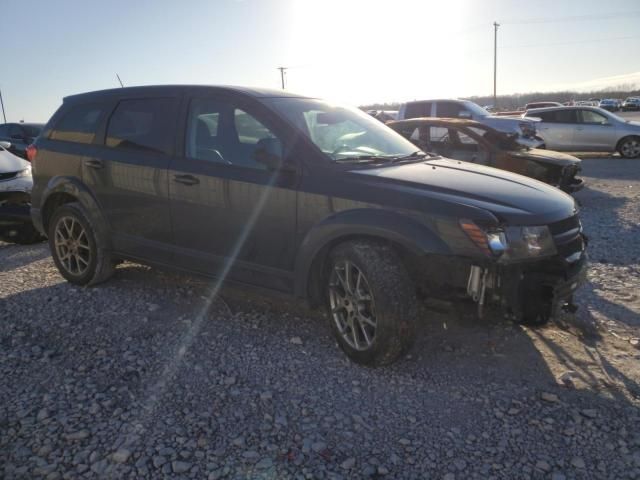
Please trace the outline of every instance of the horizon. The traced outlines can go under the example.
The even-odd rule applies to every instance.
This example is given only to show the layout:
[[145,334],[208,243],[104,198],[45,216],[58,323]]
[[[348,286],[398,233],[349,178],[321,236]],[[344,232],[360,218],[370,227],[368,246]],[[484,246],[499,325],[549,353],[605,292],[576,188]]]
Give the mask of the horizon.
[[[3,57],[9,67],[0,76],[0,86],[8,121],[47,121],[66,95],[118,87],[118,74],[126,86],[177,84],[224,84],[280,88],[280,66],[286,67],[287,90],[357,105],[398,102],[429,97],[480,97],[490,95],[493,89],[493,20],[499,21],[497,96],[572,89],[591,89],[611,83],[640,85],[640,66],[629,62],[627,51],[640,51],[640,35],[633,35],[640,11],[634,0],[615,0],[604,6],[596,0],[558,2],[542,0],[527,14],[517,3],[504,0],[484,1],[481,6],[470,0],[454,0],[446,4],[405,0],[390,5],[380,1],[243,0],[193,1],[188,8],[166,0],[131,3],[119,0],[101,6],[70,0],[54,5],[42,0],[34,2],[28,37],[24,35],[24,25],[14,21],[5,27],[7,38],[20,39],[20,48],[8,48]],[[18,18],[21,1],[9,0],[5,8],[8,18]]]

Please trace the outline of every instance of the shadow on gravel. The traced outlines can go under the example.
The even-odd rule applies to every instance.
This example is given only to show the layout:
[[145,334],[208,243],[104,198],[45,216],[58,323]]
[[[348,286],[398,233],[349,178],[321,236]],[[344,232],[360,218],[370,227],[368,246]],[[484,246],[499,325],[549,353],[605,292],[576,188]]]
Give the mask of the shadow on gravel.
[[[319,462],[327,469],[345,474],[339,465],[351,457],[364,464],[372,454],[373,445],[385,445],[377,454],[397,478],[407,478],[410,471],[430,471],[442,477],[450,460],[449,451],[482,465],[467,454],[463,443],[447,444],[451,429],[472,433],[488,448],[503,448],[501,430],[523,428],[522,416],[536,421],[574,403],[582,408],[598,408],[603,416],[630,404],[621,394],[613,403],[590,389],[576,391],[558,386],[557,369],[571,368],[591,383],[592,365],[552,339],[553,326],[535,332],[493,317],[476,321],[465,306],[430,305],[422,312],[420,334],[410,356],[386,368],[372,369],[349,363],[330,337],[326,318],[291,305],[226,289],[223,294],[225,305],[216,303],[199,328],[194,329],[193,317],[202,307],[209,283],[190,277],[124,264],[113,280],[96,288],[78,289],[64,283],[23,292],[7,298],[12,307],[1,312],[0,398],[4,398],[4,420],[0,420],[4,464],[29,466],[25,478],[36,469],[22,447],[33,438],[45,438],[56,448],[65,448],[70,457],[92,451],[91,473],[108,478],[124,478],[131,466],[112,461],[112,452],[122,448],[134,453],[165,448],[187,449],[174,443],[180,437],[223,458],[236,457],[245,462],[246,478],[263,478],[241,452],[251,448],[272,459],[274,469],[287,466],[295,470]],[[415,457],[403,447],[407,440],[431,449],[440,466],[414,465]],[[527,449],[534,453],[549,441],[550,432],[528,430]],[[303,446],[305,438],[321,438],[323,447],[317,454]],[[539,398],[540,391],[555,393],[561,399],[549,404]],[[541,341],[553,351],[553,357],[543,355],[534,341]],[[581,445],[564,447],[563,455],[581,454]],[[206,472],[206,461],[191,457],[190,462]],[[147,461],[148,471],[173,475]],[[605,366],[610,375],[622,376],[609,362]],[[276,450],[264,449],[271,443],[276,443]],[[184,350],[184,338],[193,338]],[[364,477],[356,472],[350,478]],[[554,439],[561,446],[562,436]]]
[[29,264],[35,261],[42,260],[50,255],[48,244],[45,242],[29,245],[20,245],[9,243],[0,242],[0,249],[4,260],[0,264],[0,272],[6,272]]

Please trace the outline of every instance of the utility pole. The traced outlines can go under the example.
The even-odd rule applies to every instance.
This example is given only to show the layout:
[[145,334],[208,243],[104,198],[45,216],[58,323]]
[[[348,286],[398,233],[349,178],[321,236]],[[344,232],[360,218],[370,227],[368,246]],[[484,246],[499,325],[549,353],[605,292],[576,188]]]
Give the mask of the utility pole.
[[500,24],[494,21],[493,25],[494,27],[494,65],[493,98],[494,108],[497,108],[497,87],[496,89],[497,82],[497,38],[498,28]]
[[281,76],[281,84],[283,91],[285,88],[285,73],[288,68],[289,67],[279,67],[276,69],[280,70]]
[[123,82],[121,80],[117,72],[116,75],[116,76],[121,86],[121,88],[124,88]]
[[7,122],[6,117],[4,106],[2,98],[1,89],[0,91],[0,103],[2,110],[3,117],[4,119],[4,123],[6,123]]

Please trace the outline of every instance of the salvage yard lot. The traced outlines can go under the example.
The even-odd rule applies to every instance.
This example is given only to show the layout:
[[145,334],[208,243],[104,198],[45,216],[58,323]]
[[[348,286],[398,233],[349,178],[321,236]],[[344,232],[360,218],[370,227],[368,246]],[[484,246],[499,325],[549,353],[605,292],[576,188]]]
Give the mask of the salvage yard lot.
[[369,369],[350,363],[334,344],[324,317],[277,301],[226,291],[208,307],[211,284],[204,280],[126,263],[120,266],[113,281],[88,290],[66,284],[56,271],[45,244],[30,246],[0,245],[0,476],[4,478],[146,478],[427,478],[640,478],[640,160],[598,159],[583,162],[586,189],[578,193],[592,263],[588,283],[577,295],[578,312],[540,330],[525,329],[493,316],[477,321],[466,307],[428,304],[421,314],[420,336],[410,356],[387,368]]

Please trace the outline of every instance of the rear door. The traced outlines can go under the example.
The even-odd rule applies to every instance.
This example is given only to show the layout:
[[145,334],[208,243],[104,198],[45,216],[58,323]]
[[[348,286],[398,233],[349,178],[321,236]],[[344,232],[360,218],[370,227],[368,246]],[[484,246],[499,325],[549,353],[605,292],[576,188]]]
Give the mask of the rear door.
[[280,127],[274,125],[272,116],[260,104],[233,95],[213,94],[191,98],[186,113],[184,143],[181,154],[170,163],[169,186],[176,250],[176,260],[182,267],[223,278],[227,273],[236,281],[287,291],[292,291],[297,192],[297,172],[272,171],[261,159],[269,151],[280,151],[286,156],[286,141]]
[[167,182],[167,169],[175,148],[175,136],[179,98],[175,97],[155,98],[128,98],[120,100],[111,114],[102,133],[104,140],[93,156],[83,159],[83,179],[95,194],[111,230],[114,249],[119,252],[137,258],[167,263],[170,259],[172,237]]
[[575,144],[580,147],[579,150],[592,151],[614,151],[617,138],[616,133],[616,128],[605,115],[595,111],[587,109],[578,109],[578,123],[574,140]]
[[543,112],[533,112],[526,116],[540,118],[541,122],[535,125],[539,136],[544,140],[546,149],[571,151],[575,149],[574,141],[578,125],[577,115],[575,109],[569,109],[565,110],[555,110]]

